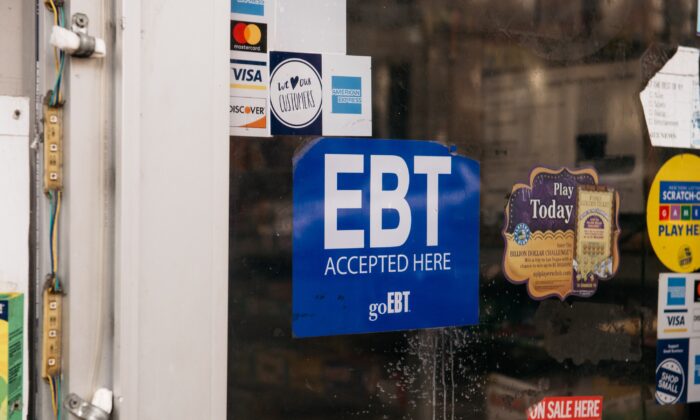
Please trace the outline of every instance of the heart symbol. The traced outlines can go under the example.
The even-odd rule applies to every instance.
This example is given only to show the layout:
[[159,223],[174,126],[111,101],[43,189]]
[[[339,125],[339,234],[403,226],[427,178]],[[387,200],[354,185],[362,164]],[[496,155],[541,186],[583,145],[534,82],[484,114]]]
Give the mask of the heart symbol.
[[292,85],[292,89],[294,90],[296,86],[299,82],[299,76],[295,76],[295,77],[290,78],[290,81]]

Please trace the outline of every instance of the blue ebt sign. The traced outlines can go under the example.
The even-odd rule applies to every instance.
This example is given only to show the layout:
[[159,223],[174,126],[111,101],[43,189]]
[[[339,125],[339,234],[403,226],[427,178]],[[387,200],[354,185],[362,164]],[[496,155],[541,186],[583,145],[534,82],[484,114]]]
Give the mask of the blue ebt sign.
[[446,146],[433,142],[417,141],[342,139],[321,138],[304,147],[294,158],[293,229],[293,332],[296,337],[309,337],[478,324],[478,295],[480,170],[478,162],[452,153]]

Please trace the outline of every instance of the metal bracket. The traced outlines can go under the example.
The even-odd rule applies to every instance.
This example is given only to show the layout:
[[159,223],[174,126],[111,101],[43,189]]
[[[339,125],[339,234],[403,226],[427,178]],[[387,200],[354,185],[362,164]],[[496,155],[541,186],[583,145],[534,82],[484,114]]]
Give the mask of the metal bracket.
[[72,31],[78,36],[80,41],[77,50],[70,54],[74,57],[86,58],[91,57],[95,50],[95,45],[96,41],[94,37],[88,35],[88,31],[89,19],[87,15],[83,13],[75,13],[72,17]]
[[87,35],[83,33],[77,32],[77,34],[80,40],[79,48],[74,52],[73,51],[72,56],[76,57],[85,58],[91,57],[95,50],[95,38]]
[[99,408],[84,400],[74,393],[70,393],[65,399],[63,405],[68,411],[79,419],[88,420],[110,420],[110,414]]

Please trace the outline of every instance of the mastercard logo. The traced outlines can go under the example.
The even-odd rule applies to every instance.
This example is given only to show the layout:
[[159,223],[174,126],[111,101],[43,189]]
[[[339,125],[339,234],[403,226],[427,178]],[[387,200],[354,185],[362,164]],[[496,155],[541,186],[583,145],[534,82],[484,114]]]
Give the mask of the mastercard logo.
[[266,35],[267,25],[263,23],[257,23],[233,20],[235,21],[231,21],[231,50],[266,53],[267,51]]
[[258,45],[262,38],[262,32],[259,26],[255,24],[249,23],[251,24],[240,22],[235,24],[233,30],[233,36],[236,42],[240,44],[254,45]]

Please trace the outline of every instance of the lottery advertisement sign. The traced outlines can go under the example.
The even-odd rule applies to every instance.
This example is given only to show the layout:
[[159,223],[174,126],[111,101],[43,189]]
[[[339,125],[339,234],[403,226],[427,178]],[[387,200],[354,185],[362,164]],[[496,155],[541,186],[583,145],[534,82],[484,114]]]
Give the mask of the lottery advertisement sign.
[[664,164],[655,177],[648,197],[647,208],[647,225],[649,237],[654,250],[659,259],[667,268],[674,272],[685,273],[696,271],[700,268],[700,157],[690,154],[681,154],[672,158]]
[[566,168],[555,170],[539,167],[531,172],[529,184],[517,184],[513,187],[506,209],[506,222],[502,233],[506,245],[503,260],[504,271],[508,280],[516,284],[527,283],[527,291],[533,299],[557,297],[563,300],[568,296],[590,297],[596,292],[599,281],[613,278],[619,265],[618,241],[620,234],[618,219],[619,195],[614,189],[598,184],[598,174],[592,169],[570,170]]

